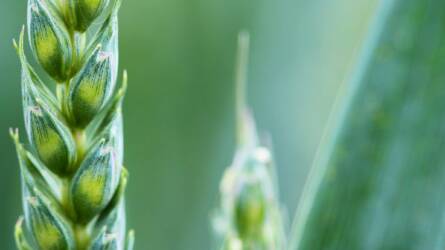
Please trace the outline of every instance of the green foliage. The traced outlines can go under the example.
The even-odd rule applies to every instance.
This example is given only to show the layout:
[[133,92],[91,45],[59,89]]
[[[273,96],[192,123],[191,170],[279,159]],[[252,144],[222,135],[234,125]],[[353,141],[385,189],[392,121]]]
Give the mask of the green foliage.
[[388,0],[382,2],[375,29],[369,43],[355,82],[348,86],[347,106],[332,134],[328,134],[332,143],[323,150],[316,164],[299,211],[295,231],[295,244],[291,249],[306,250],[349,249],[388,249],[395,250],[444,249],[444,221],[445,202],[443,191],[445,175],[443,146],[445,135],[444,125],[445,77],[445,50],[443,26],[445,19],[445,2],[430,0]]
[[[124,192],[127,180],[127,173],[123,166],[123,154],[122,103],[127,84],[126,73],[121,88],[115,92],[118,54],[117,39],[117,16],[121,1],[115,0],[108,11],[109,1],[64,1],[28,0],[28,30],[30,45],[38,62],[57,86],[57,96],[53,94],[29,64],[24,51],[24,32],[22,32],[18,43],[14,42],[22,67],[22,91],[25,126],[29,142],[29,149],[20,143],[18,130],[11,130],[11,136],[15,143],[20,164],[24,215],[17,223],[15,235],[17,247],[21,250],[34,249],[54,250],[115,249],[133,249],[134,233],[130,234],[126,243],[126,233],[124,201]],[[105,20],[96,33],[87,30],[94,19],[104,14]]]

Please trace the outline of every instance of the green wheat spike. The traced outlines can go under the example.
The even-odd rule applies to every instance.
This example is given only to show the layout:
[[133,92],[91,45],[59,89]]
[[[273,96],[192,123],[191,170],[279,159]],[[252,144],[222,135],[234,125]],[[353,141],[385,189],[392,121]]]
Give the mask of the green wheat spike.
[[236,106],[237,120],[237,150],[232,165],[226,169],[220,186],[221,202],[215,222],[215,227],[222,239],[222,250],[283,250],[285,246],[285,241],[281,209],[278,197],[278,191],[276,187],[275,172],[270,147],[264,145],[258,137],[254,120],[246,105],[245,98],[245,92],[247,80],[247,73],[249,42],[249,35],[243,31],[239,36],[236,82],[236,90],[237,102]]
[[[128,174],[123,165],[123,143],[122,102],[127,87],[127,77],[125,71],[122,86],[116,91],[118,67],[118,12],[122,0],[69,0],[65,1],[53,0],[28,0],[27,30],[30,48],[38,64],[56,85],[56,94],[49,90],[49,82],[44,82],[29,63],[24,51],[24,28],[18,42],[14,42],[22,67],[22,92],[25,126],[29,144],[25,146],[20,142],[18,130],[11,129],[10,134],[16,146],[20,167],[24,216],[18,220],[15,231],[16,246],[19,250],[38,249],[47,250],[132,249],[134,244],[134,232],[126,233],[124,194]],[[91,23],[104,20],[95,33],[92,29]]]

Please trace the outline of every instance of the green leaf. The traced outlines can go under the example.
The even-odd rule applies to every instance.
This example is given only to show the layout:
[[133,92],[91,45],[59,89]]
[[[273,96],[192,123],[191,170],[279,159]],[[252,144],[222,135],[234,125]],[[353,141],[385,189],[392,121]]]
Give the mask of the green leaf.
[[445,22],[445,2],[430,0],[387,0],[382,2],[373,32],[365,48],[364,56],[353,81],[347,87],[347,99],[336,116],[335,126],[330,132],[317,160],[305,191],[297,217],[292,249],[304,250],[339,249],[437,250],[444,249],[445,198],[443,194],[445,175],[445,155],[441,146],[445,143],[445,48],[443,26]]
[[65,82],[70,77],[72,62],[72,55],[70,38],[63,22],[56,17],[50,10],[46,1],[40,0],[28,0],[28,33],[31,47],[37,59],[47,73],[59,83]]

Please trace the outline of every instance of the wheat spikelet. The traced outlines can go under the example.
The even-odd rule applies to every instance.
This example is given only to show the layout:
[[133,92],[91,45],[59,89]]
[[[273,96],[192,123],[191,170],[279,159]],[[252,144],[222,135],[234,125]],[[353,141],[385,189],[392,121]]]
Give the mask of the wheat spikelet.
[[[28,61],[24,51],[24,30],[22,30],[19,41],[14,43],[22,66],[22,86],[23,108],[26,132],[30,145],[26,147],[20,142],[18,131],[11,129],[10,133],[16,146],[20,166],[24,215],[17,223],[15,233],[17,248],[22,250],[33,249],[53,250],[116,249],[132,250],[134,242],[134,233],[126,234],[124,199],[124,192],[127,180],[127,172],[123,166],[123,130],[121,106],[126,89],[126,72],[120,89],[115,90],[118,68],[118,35],[117,18],[121,0],[29,0],[27,30],[30,46],[37,63],[56,85],[56,94],[52,93],[47,82],[44,83]],[[99,23],[99,27],[94,29],[92,22]]]
[[275,170],[270,147],[261,143],[258,137],[254,120],[246,105],[245,98],[245,87],[247,80],[247,73],[249,42],[249,35],[243,31],[239,36],[237,72],[236,76],[237,116],[237,151],[232,164],[225,172],[220,186],[221,198],[221,203],[215,223],[216,230],[222,237],[222,250],[283,250],[285,246],[285,239],[280,205],[278,199],[278,189],[275,185]]

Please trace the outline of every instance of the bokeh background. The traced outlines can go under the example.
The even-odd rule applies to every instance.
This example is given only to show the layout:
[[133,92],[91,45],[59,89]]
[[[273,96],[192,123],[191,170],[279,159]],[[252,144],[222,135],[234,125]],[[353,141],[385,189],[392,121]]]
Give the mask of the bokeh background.
[[[295,210],[306,178],[339,88],[349,78],[377,4],[378,0],[224,0],[124,0],[120,22],[120,38],[121,68],[129,69],[130,85],[125,107],[126,164],[131,171],[127,202],[128,223],[137,233],[137,249],[207,250],[214,249],[210,223],[211,211],[217,206],[219,181],[225,167],[230,164],[234,149],[234,93],[233,79],[237,32],[242,29],[250,30],[252,43],[249,90],[249,101],[261,130],[270,133],[273,138],[280,180],[281,198],[289,213],[289,225]],[[13,249],[13,226],[21,211],[18,167],[14,149],[7,132],[9,126],[23,128],[19,79],[19,64],[10,41],[16,37],[26,17],[26,0],[0,0],[0,249]]]

